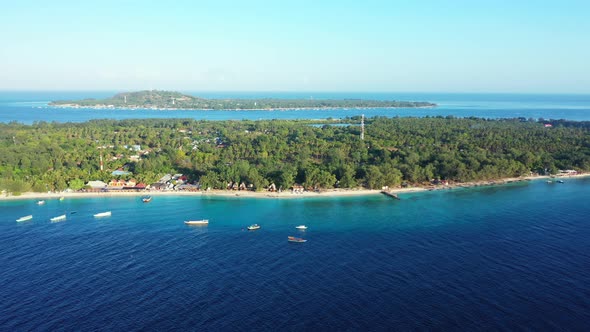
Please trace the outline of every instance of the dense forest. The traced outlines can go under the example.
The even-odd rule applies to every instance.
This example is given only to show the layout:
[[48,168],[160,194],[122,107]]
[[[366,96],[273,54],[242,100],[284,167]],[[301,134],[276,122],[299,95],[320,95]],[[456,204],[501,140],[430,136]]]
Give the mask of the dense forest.
[[[560,169],[590,170],[590,122],[552,121],[553,127],[546,127],[544,122],[522,119],[489,120],[474,118],[429,117],[425,118],[378,118],[366,119],[365,140],[360,139],[360,118],[344,119],[337,125],[328,121],[314,122],[307,120],[238,121],[154,120],[95,120],[84,123],[50,123],[42,122],[26,125],[16,123],[0,124],[0,190],[14,192],[80,189],[90,180],[110,181],[112,170],[123,169],[132,173],[123,177],[150,184],[166,173],[183,173],[193,183],[200,182],[201,186],[222,189],[230,182],[253,184],[254,190],[263,190],[273,183],[285,190],[297,183],[309,188],[375,188],[399,186],[403,183],[423,184],[435,179],[461,182],[527,175],[531,173],[555,173]],[[104,171],[99,170],[101,155],[104,161]]]
[[114,107],[137,108],[182,109],[210,109],[214,110],[233,109],[247,110],[252,109],[295,109],[318,108],[398,108],[433,107],[437,104],[425,102],[401,101],[388,101],[353,99],[280,99],[267,98],[259,99],[209,99],[199,98],[173,91],[147,90],[137,92],[119,93],[108,99],[94,99],[53,101],[49,105],[56,106],[85,107]]

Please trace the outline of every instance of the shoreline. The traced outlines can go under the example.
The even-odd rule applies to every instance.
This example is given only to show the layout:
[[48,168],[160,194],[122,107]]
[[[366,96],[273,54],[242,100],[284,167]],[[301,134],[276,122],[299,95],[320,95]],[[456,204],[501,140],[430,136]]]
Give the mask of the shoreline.
[[[77,192],[45,193],[27,192],[17,196],[9,195],[5,193],[0,194],[0,201],[5,201],[35,199],[59,199],[60,197],[69,198],[81,198],[86,197],[90,198],[103,197],[139,197],[148,195],[153,196],[191,196],[233,198],[289,199],[293,199],[321,197],[347,197],[377,195],[381,194],[382,190],[364,189],[330,189],[318,192],[311,192],[307,191],[298,193],[293,193],[292,191],[274,192],[260,191],[262,192],[221,190],[199,191],[152,191],[148,190],[142,191],[124,192],[120,191],[98,192]],[[433,185],[404,188],[392,188],[387,191],[393,194],[400,194],[429,191],[444,190],[448,190],[460,188],[469,188],[485,186],[499,186],[516,182],[540,180],[555,178],[563,179],[566,178],[580,178],[590,176],[590,172],[573,175],[549,176],[530,176],[484,181],[479,181],[460,183],[455,183],[447,185]]]
[[140,110],[163,111],[278,111],[321,110],[354,110],[377,109],[418,109],[435,108],[439,106],[438,104],[422,106],[387,106],[365,107],[310,107],[288,108],[263,108],[241,109],[232,109],[228,108],[224,109],[204,108],[169,108],[155,107],[151,108],[139,107],[118,107],[106,105],[102,106],[84,106],[73,104],[66,104],[62,105],[54,104],[46,104],[45,107],[50,107],[66,109],[78,109],[82,110],[86,109],[97,110],[102,110],[106,109],[115,110]]

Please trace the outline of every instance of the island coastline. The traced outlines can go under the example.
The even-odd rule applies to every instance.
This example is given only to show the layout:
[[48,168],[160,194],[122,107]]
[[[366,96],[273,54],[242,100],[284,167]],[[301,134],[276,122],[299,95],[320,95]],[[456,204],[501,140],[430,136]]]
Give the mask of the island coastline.
[[109,98],[97,99],[90,98],[79,100],[57,100],[49,102],[46,106],[78,109],[82,108],[97,109],[167,110],[279,110],[336,109],[405,108],[412,108],[435,107],[435,103],[419,101],[378,100],[362,99],[311,99],[298,98],[294,99],[276,98],[265,98],[247,99],[235,98],[209,99],[197,97],[175,91],[146,90],[131,92],[119,93]]
[[[28,192],[18,195],[14,195],[3,193],[0,196],[0,201],[38,199],[81,198],[116,197],[139,197],[147,195],[156,196],[182,196],[235,198],[280,199],[327,198],[380,195],[384,190],[366,189],[328,189],[330,190],[294,192],[290,191],[276,192],[256,191],[216,190],[193,191],[171,190],[114,191],[92,192],[58,192],[44,193]],[[555,178],[556,179],[581,178],[590,176],[590,173],[580,173],[575,175],[566,175],[558,176],[540,175],[506,178],[494,180],[456,183],[445,185],[433,185],[402,188],[390,188],[384,191],[396,195],[429,191],[450,190],[454,189],[467,188],[499,186],[517,182],[544,180]]]
[[75,104],[68,104],[60,105],[48,103],[44,107],[49,107],[63,109],[94,110],[103,110],[107,109],[112,110],[138,110],[161,111],[293,111],[316,110],[324,110],[328,111],[333,110],[356,110],[379,109],[389,109],[393,110],[398,109],[429,109],[436,108],[438,105],[407,107],[409,106],[385,106],[363,107],[297,107],[275,108],[247,108],[249,109],[231,108],[218,109],[214,108],[192,108],[150,107],[131,107],[109,106],[98,105],[92,106],[83,106]]

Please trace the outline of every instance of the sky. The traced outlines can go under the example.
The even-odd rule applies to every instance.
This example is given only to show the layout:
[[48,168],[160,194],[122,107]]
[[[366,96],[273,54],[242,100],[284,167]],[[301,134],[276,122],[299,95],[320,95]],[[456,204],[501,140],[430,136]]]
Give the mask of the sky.
[[3,1],[0,29],[0,90],[128,90],[161,89],[189,91],[267,91],[476,92],[538,93],[590,93],[590,1],[499,0],[365,1],[330,0],[314,1],[223,1],[129,1],[125,0],[81,1],[52,0],[44,1]]

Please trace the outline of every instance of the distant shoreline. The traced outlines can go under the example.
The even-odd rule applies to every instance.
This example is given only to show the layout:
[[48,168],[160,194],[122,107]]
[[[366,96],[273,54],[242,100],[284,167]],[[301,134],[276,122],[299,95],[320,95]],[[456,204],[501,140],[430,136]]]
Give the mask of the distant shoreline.
[[112,110],[140,110],[163,111],[284,111],[315,110],[343,110],[347,109],[354,110],[377,109],[426,109],[435,108],[439,105],[425,106],[404,107],[402,106],[386,106],[364,107],[310,107],[288,108],[250,108],[246,109],[242,108],[228,108],[224,109],[204,108],[173,108],[151,107],[128,107],[110,106],[106,105],[102,106],[84,106],[72,104],[62,105],[48,103],[46,106],[49,107],[67,109],[82,109],[103,110],[107,109]]
[[[317,192],[306,191],[301,193],[293,193],[292,191],[274,192],[260,191],[262,192],[244,191],[218,190],[202,191],[160,191],[150,190],[130,192],[113,191],[101,192],[74,192],[52,193],[42,193],[28,192],[17,196],[2,194],[0,196],[0,200],[57,199],[61,197],[68,198],[81,198],[86,197],[90,198],[105,197],[138,197],[147,195],[156,196],[185,196],[254,198],[268,199],[272,198],[277,199],[292,199],[320,197],[348,197],[377,195],[381,194],[382,190],[360,189],[330,189]],[[590,176],[590,173],[583,173],[575,175],[551,176],[530,176],[484,181],[478,181],[445,185],[434,185],[404,188],[392,188],[387,191],[394,194],[400,194],[429,191],[442,190],[447,190],[459,188],[470,188],[484,186],[498,186],[515,182],[549,179],[553,178],[557,179],[578,178]]]
[[433,103],[421,101],[411,101],[356,99],[315,99],[297,98],[293,99],[275,98],[261,98],[251,99],[231,98],[215,99],[195,97],[175,91],[145,90],[139,91],[118,93],[109,98],[96,99],[92,98],[73,100],[55,100],[50,102],[49,106],[62,106],[74,108],[91,107],[89,108],[108,109],[124,108],[135,109],[151,109],[174,110],[184,109],[189,110],[246,110],[325,109],[356,108],[399,108],[432,107],[437,105]]

